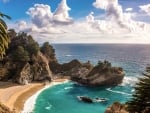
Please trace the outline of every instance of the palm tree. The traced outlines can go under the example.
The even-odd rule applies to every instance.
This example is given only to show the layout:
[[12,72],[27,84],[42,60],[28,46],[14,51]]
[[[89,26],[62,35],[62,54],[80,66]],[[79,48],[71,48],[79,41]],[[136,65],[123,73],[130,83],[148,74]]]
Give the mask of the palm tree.
[[2,59],[5,54],[6,49],[8,48],[8,43],[9,45],[10,40],[8,36],[7,30],[7,26],[4,20],[3,19],[5,16],[7,19],[11,19],[9,16],[4,14],[0,12],[0,59]]

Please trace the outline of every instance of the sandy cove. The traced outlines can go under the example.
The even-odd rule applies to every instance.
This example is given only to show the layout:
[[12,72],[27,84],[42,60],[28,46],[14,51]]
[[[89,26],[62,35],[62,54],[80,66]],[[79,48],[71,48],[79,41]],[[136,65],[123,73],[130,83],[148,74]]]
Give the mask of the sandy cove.
[[[42,83],[31,83],[27,85],[20,85],[10,82],[0,82],[0,102],[7,106],[8,107],[12,110],[15,109],[16,112],[18,113],[23,110],[24,105],[26,100],[33,95],[38,91],[44,88],[46,86]],[[67,81],[69,80],[66,79],[57,79],[55,80],[49,84],[48,83],[48,87],[50,87],[57,84]]]

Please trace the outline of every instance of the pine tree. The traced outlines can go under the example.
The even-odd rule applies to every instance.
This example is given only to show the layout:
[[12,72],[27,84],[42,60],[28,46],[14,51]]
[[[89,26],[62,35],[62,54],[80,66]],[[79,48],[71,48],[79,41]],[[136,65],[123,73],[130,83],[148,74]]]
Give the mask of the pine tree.
[[28,62],[30,59],[28,52],[21,46],[18,46],[16,50],[13,55],[13,59],[14,61],[23,62]]
[[141,78],[139,78],[139,82],[136,84],[135,88],[135,92],[132,96],[134,97],[130,100],[132,101],[127,102],[128,107],[128,111],[131,113],[150,113],[150,66],[146,68],[146,72],[144,74],[143,72],[143,77]]
[[41,48],[41,52],[48,57],[52,59],[56,58],[55,57],[55,51],[51,45],[50,46],[49,42],[45,42],[42,46]]

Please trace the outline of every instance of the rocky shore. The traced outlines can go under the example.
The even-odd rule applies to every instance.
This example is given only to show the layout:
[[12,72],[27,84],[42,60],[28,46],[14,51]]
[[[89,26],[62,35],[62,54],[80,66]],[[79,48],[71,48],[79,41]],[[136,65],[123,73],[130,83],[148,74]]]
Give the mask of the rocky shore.
[[122,104],[118,102],[114,102],[113,104],[106,109],[105,113],[129,113],[127,110],[126,105]]
[[121,67],[113,67],[110,62],[106,61],[102,62],[99,61],[97,65],[95,66],[92,65],[89,61],[85,63],[82,63],[77,60],[72,60],[71,62],[63,64],[60,64],[56,62],[54,62],[50,64],[50,68],[52,69],[52,72],[56,74],[67,75],[71,76],[71,80],[75,81],[81,84],[89,86],[109,86],[121,84],[124,77],[125,73]]

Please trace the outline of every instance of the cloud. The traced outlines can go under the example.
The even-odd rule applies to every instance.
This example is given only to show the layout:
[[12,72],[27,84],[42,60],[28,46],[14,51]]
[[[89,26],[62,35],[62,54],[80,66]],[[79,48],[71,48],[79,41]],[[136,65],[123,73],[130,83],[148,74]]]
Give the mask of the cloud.
[[30,9],[26,12],[29,16],[30,15],[32,23],[36,25],[38,27],[44,27],[50,24],[51,23],[52,23],[53,14],[52,14],[50,6],[42,4],[35,4],[34,7],[28,8]]
[[[140,32],[144,31],[145,33],[146,27],[144,26],[148,26],[146,24],[142,22],[135,21],[131,18],[134,16],[133,13],[127,12],[123,12],[122,6],[118,3],[118,0],[96,0],[93,4],[96,8],[105,10],[106,15],[105,20],[106,21],[107,19],[110,23],[111,21],[110,28],[112,28],[111,33],[112,32],[113,33],[121,32],[122,33],[128,33],[137,32],[141,31]],[[126,10],[132,10],[130,9],[132,8],[128,9]],[[116,28],[116,30],[112,29],[115,28]]]
[[[138,21],[136,21],[132,18],[136,15],[134,15],[134,12],[129,12],[133,9],[132,8],[128,8],[124,11],[122,7],[118,2],[118,0],[96,0],[93,4],[94,7],[99,10],[104,10],[105,12],[105,17],[100,19],[95,16],[94,12],[90,12],[83,20],[77,21],[74,20],[70,17],[69,12],[72,9],[67,6],[66,0],[62,0],[54,12],[51,11],[51,7],[49,5],[43,4],[36,4],[32,7],[28,9],[27,13],[30,17],[31,21],[21,21],[17,23],[17,27],[16,27],[18,30],[27,32],[35,37],[36,40],[40,42],[47,41],[49,41],[55,43],[80,43],[109,43],[113,42],[117,43],[121,42],[123,39],[123,43],[146,43],[150,42],[149,36],[150,28],[150,24]],[[98,15],[99,16],[102,14]]]
[[124,10],[128,12],[133,11],[133,8],[127,8]]
[[93,6],[99,9],[107,9],[108,7],[108,5],[112,4],[113,5],[117,4],[118,0],[96,0],[93,4]]
[[62,1],[58,6],[56,10],[57,11],[55,11],[53,16],[54,22],[61,23],[59,24],[63,23],[61,24],[65,23],[63,24],[68,24],[72,23],[72,19],[73,18],[69,17],[69,15],[68,11],[72,10],[67,6],[66,0],[62,0]]
[[143,5],[139,6],[139,8],[150,16],[150,4],[146,4],[148,5]]
[[54,13],[51,11],[51,7],[49,5],[39,4],[35,4],[33,7],[29,8],[30,9],[26,12],[31,18],[32,23],[38,27],[39,28],[52,26],[59,25],[59,24],[62,25],[62,24],[65,25],[72,24],[73,21],[71,17],[70,18],[68,11],[69,13],[70,8],[67,6],[66,1],[67,0],[62,0],[60,4],[58,6],[55,12]]

